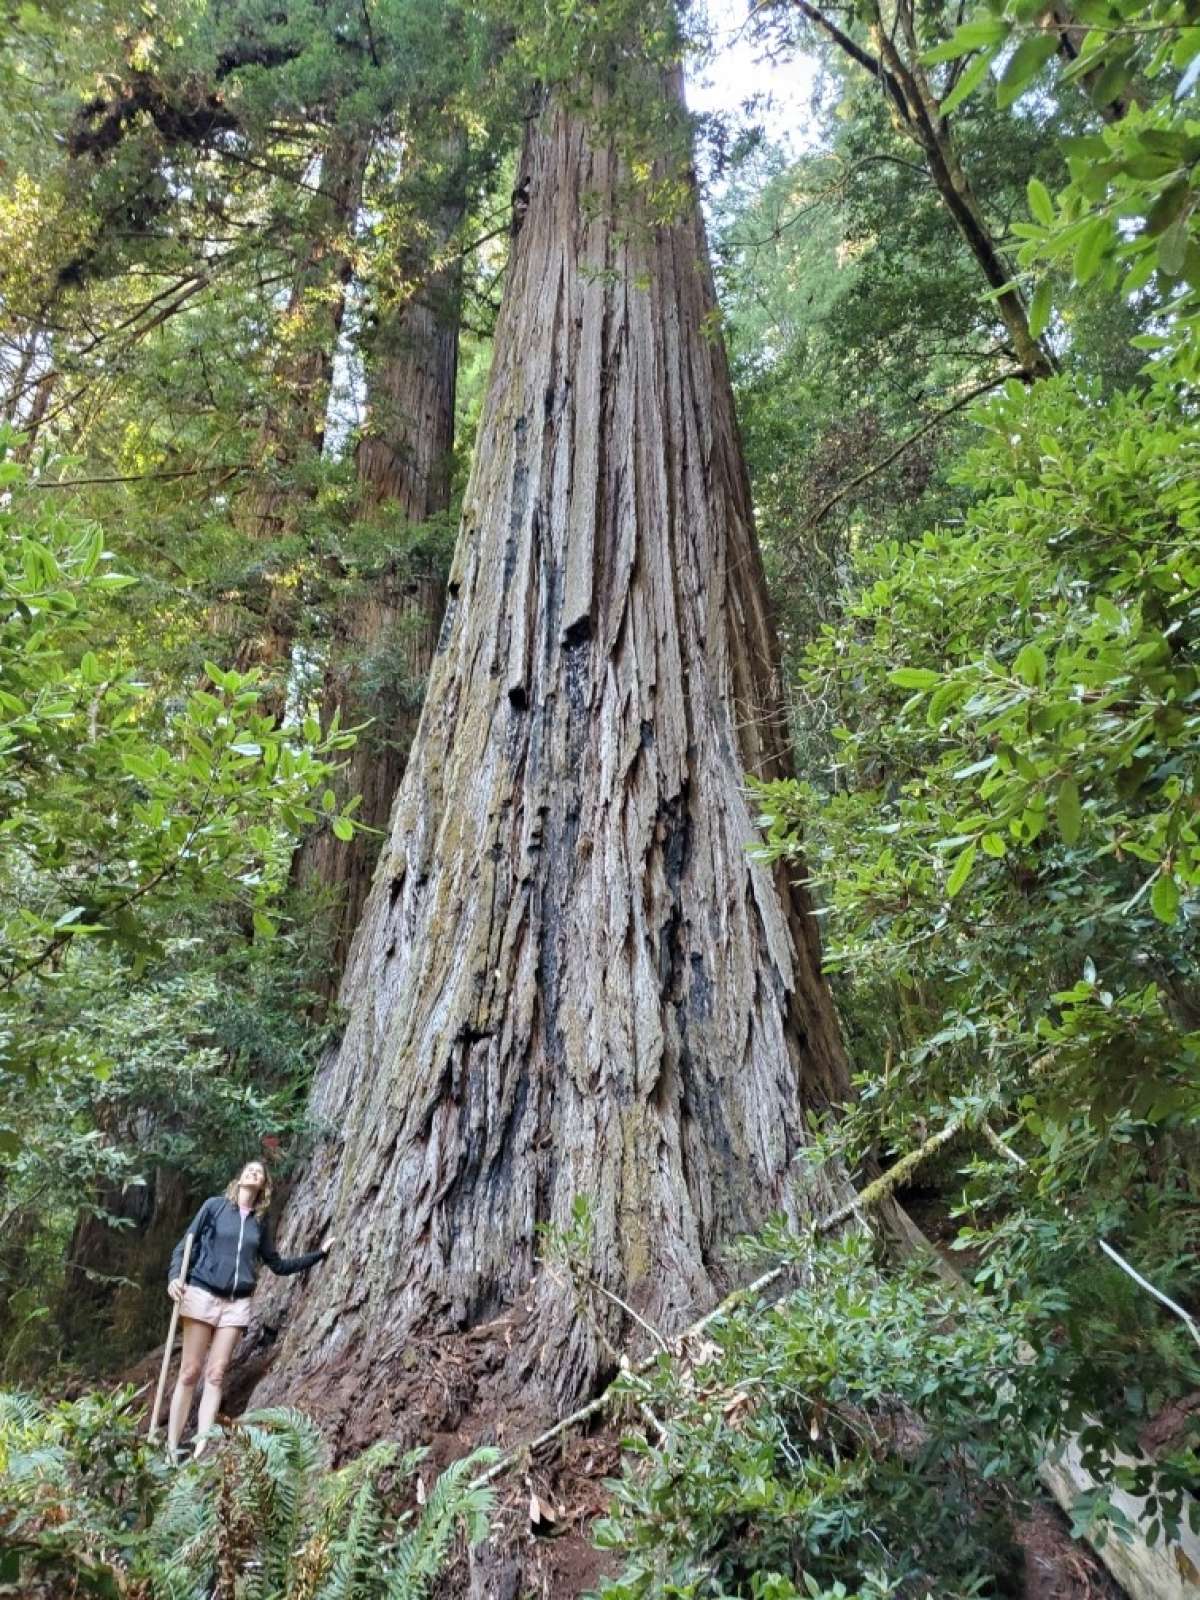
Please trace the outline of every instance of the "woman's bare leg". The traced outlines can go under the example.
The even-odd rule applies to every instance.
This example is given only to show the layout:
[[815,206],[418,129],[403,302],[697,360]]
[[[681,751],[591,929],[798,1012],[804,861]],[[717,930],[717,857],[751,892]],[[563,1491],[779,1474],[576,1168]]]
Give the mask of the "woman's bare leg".
[[205,1362],[214,1330],[209,1325],[190,1318],[182,1318],[183,1342],[180,1368],[170,1407],[167,1436],[169,1454],[175,1455],[190,1412],[195,1389],[205,1369]]
[[214,1422],[218,1411],[226,1371],[234,1350],[243,1330],[239,1327],[224,1327],[214,1330],[204,1369],[204,1386],[200,1401],[194,1457],[200,1457],[206,1441],[205,1435]]

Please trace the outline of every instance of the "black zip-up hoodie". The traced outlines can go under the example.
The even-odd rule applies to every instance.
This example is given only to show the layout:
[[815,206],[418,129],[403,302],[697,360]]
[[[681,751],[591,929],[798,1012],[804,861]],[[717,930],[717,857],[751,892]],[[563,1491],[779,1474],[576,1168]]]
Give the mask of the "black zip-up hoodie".
[[[276,1251],[268,1229],[253,1214],[243,1217],[238,1206],[222,1194],[206,1199],[187,1230],[194,1235],[187,1282],[224,1297],[243,1298],[253,1294],[260,1260],[279,1276],[300,1273],[325,1258],[320,1249],[294,1258],[282,1258]],[[168,1283],[179,1278],[186,1235],[178,1241],[171,1258]]]

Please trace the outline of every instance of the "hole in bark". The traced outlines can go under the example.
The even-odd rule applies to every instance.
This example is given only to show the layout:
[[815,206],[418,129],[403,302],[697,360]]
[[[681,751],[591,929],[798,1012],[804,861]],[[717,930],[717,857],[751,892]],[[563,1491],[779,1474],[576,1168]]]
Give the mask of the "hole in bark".
[[654,728],[652,722],[646,719],[642,719],[640,725],[640,743],[643,748],[647,748],[654,743]]
[[455,1041],[469,1048],[478,1042],[494,1038],[494,1031],[490,1029],[479,1029],[468,1023],[463,1025],[455,1036]]
[[443,615],[435,653],[440,655],[447,649],[457,608],[460,586],[459,582],[453,582],[448,585],[446,606]]
[[508,699],[513,708],[518,711],[524,711],[528,709],[528,695],[524,685],[517,684],[510,687],[508,691]]
[[569,624],[563,632],[563,641],[568,646],[576,646],[589,641],[592,636],[592,621],[590,613],[585,613]]
[[389,888],[389,906],[394,907],[398,899],[402,889],[404,880],[404,875],[400,874],[392,878]]

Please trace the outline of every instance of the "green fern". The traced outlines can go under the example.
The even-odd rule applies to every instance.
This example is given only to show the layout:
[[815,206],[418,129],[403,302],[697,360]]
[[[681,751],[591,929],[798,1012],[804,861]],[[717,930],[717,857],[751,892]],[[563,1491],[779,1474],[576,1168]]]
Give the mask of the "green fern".
[[367,1591],[367,1586],[378,1558],[378,1543],[382,1520],[380,1504],[373,1482],[369,1479],[361,1483],[352,1501],[344,1536],[331,1546],[332,1569],[319,1591],[320,1600],[356,1600]]
[[150,1549],[160,1555],[151,1561],[151,1580],[156,1600],[207,1600],[209,1576],[215,1562],[216,1540],[216,1518],[215,1497],[204,1492],[196,1474],[189,1471],[179,1476],[169,1489],[154,1518],[147,1540]]
[[498,1450],[481,1450],[452,1464],[438,1477],[422,1514],[415,1526],[394,1544],[385,1574],[385,1600],[424,1600],[442,1569],[456,1533],[461,1526],[469,1543],[477,1543],[486,1533],[488,1516],[495,1502],[491,1488],[472,1483],[480,1469],[498,1458]]
[[472,1478],[497,1452],[487,1451],[454,1464],[439,1477],[422,1512],[394,1518],[385,1509],[391,1480],[409,1481],[427,1453],[381,1442],[338,1470],[330,1470],[328,1449],[312,1421],[294,1410],[279,1408],[249,1413],[197,1462],[172,1472],[141,1434],[129,1405],[131,1390],[115,1397],[94,1395],[50,1408],[30,1395],[0,1393],[0,1506],[8,1549],[17,1551],[22,1578],[61,1580],[62,1592],[151,1595],[154,1600],[423,1600],[441,1573],[456,1536],[482,1537],[492,1500],[490,1490],[472,1487]]

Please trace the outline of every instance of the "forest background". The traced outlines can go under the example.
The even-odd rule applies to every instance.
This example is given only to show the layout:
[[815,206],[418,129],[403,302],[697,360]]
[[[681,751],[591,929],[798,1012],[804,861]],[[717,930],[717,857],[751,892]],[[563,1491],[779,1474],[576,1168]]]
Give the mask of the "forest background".
[[[717,1327],[705,1393],[664,1364],[636,1403],[653,1418],[602,1525],[613,1596],[1012,1592],[1012,1522],[1049,1440],[1084,1428],[1092,1452],[1145,1449],[1077,1509],[1077,1529],[1114,1515],[1110,1490],[1142,1491],[1151,1538],[1177,1524],[1195,1480],[1196,1333],[1099,1251],[1104,1239],[1186,1310],[1196,1299],[1198,604],[1199,27],[1182,0],[1078,5],[759,4],[744,20],[652,5],[240,4],[26,4],[10,8],[0,72],[0,382],[7,422],[0,468],[0,1310],[4,1384],[56,1397],[120,1375],[163,1337],[165,1256],[197,1202],[264,1147],[286,1179],[321,1138],[307,1099],[315,1068],[345,1026],[336,989],[415,731],[439,630],[506,270],[527,203],[516,158],[537,90],[625,83],[595,116],[621,153],[646,227],[667,227],[686,200],[664,154],[680,136],[625,65],[713,59],[731,28],[806,89],[802,128],[752,99],[692,117],[720,310],[784,673],[797,776],[757,785],[758,855],[811,882],[857,1094],[843,1116],[814,1130],[813,1158],[865,1175],[947,1134],[905,1198],[976,1288],[969,1305],[924,1265],[883,1265],[856,1240],[819,1246],[773,1231],[757,1248],[829,1289]],[[230,1536],[195,1485],[154,1522],[165,1481],[111,1401],[6,1401],[6,1460],[55,1460],[69,1514],[58,1524],[20,1490],[7,1510],[23,1560],[84,1585],[155,1582],[187,1514],[200,1571]],[[346,1495],[386,1497],[382,1456],[341,1480],[276,1416],[251,1443],[332,1537]],[[423,1527],[440,1558],[474,1490],[423,1520],[339,1535],[396,1552]],[[569,1275],[590,1221],[582,1195],[576,1236],[546,1239]],[[913,1418],[919,1448],[895,1438],[895,1417]],[[366,1585],[358,1545],[338,1558]]]

